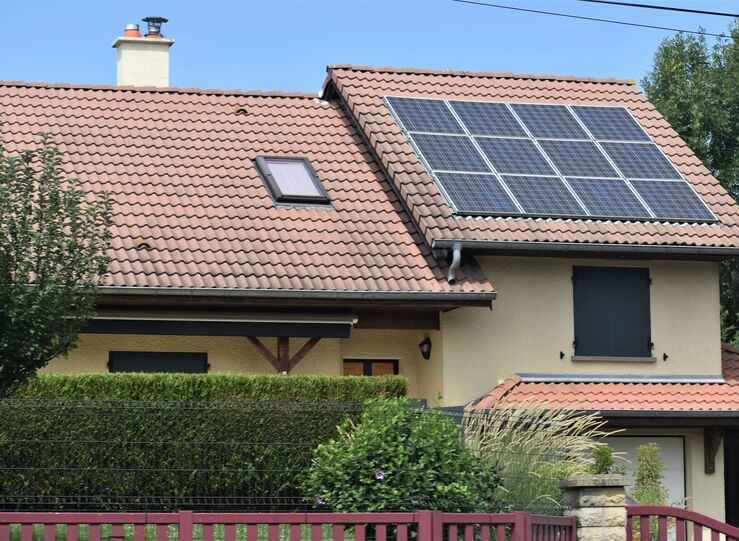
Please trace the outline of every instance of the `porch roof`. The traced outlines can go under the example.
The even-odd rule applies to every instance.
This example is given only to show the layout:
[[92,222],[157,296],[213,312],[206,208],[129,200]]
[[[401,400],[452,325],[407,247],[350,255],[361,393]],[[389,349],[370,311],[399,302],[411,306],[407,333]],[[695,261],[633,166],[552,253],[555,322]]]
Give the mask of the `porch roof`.
[[506,379],[474,404],[473,408],[489,408],[495,405],[510,406],[519,405],[533,401],[546,403],[553,407],[564,407],[587,411],[598,411],[605,416],[639,416],[639,413],[653,415],[694,414],[704,416],[739,416],[739,349],[722,343],[722,378],[707,378],[698,376],[668,377],[639,380],[635,378],[580,376],[569,378],[557,375],[533,377],[517,374]]

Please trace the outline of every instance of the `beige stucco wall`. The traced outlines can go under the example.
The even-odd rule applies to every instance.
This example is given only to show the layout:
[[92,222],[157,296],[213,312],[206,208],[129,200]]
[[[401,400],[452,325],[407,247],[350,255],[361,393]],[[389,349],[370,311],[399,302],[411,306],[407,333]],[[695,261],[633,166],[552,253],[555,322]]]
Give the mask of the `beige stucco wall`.
[[684,450],[685,454],[686,508],[704,514],[722,522],[725,520],[724,461],[723,440],[715,458],[715,474],[705,474],[703,447],[704,446],[702,429],[629,429],[619,433],[619,435],[644,436],[683,436],[685,443]]
[[[400,373],[408,378],[410,395],[414,397],[434,400],[441,391],[440,357],[441,351],[439,333],[410,330],[369,330],[355,329],[349,339],[322,339],[295,368],[292,373],[303,374],[342,375],[342,360],[346,358],[367,359],[398,359]],[[211,372],[232,372],[275,373],[274,369],[254,348],[246,338],[231,337],[83,334],[76,347],[67,358],[56,358],[43,370],[47,372],[107,372],[108,351],[136,351],[207,352]],[[418,344],[426,335],[432,338],[432,360],[426,361],[421,357]],[[302,346],[306,339],[292,339],[290,343],[292,355]],[[271,351],[276,352],[276,340],[264,337],[263,341]]]
[[[718,264],[709,262],[659,261],[582,260],[549,258],[483,257],[478,260],[499,293],[492,311],[482,308],[462,308],[442,314],[444,402],[448,406],[466,403],[486,393],[501,380],[515,373],[530,372],[543,373],[620,374],[626,375],[695,374],[721,375]],[[656,363],[619,362],[572,362],[574,331],[572,265],[632,266],[649,268],[651,277],[651,325]],[[666,362],[661,359],[665,352],[669,357]],[[560,360],[560,351],[566,355]]]

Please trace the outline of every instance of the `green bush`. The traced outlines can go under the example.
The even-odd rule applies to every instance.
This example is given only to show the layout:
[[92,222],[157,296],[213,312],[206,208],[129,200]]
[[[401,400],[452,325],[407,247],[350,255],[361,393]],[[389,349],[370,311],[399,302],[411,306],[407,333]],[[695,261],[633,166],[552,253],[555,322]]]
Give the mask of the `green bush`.
[[304,491],[318,509],[328,509],[339,512],[408,511],[420,509],[436,509],[448,511],[478,511],[495,510],[492,495],[499,483],[494,470],[482,466],[473,453],[462,441],[460,427],[448,416],[437,410],[426,410],[412,405],[408,399],[395,399],[377,399],[369,401],[358,422],[349,419],[342,424],[337,437],[316,449],[312,466],[303,485]]
[[664,478],[665,464],[662,458],[660,449],[657,443],[653,442],[641,445],[637,449],[637,455],[636,459],[637,465],[634,477],[633,497],[644,505],[665,505],[669,492],[664,483]]
[[603,474],[612,474],[625,475],[626,471],[625,466],[615,464],[613,449],[606,443],[602,443],[592,448],[593,462],[588,469],[590,473],[598,475]]
[[402,396],[406,390],[405,380],[397,377],[357,378],[212,374],[208,375],[161,374],[102,374],[98,375],[42,375],[21,386],[10,399],[0,401],[0,508],[108,509],[293,509],[304,501],[297,487],[309,467],[313,448],[337,435],[337,424],[360,415],[362,402],[374,396]]

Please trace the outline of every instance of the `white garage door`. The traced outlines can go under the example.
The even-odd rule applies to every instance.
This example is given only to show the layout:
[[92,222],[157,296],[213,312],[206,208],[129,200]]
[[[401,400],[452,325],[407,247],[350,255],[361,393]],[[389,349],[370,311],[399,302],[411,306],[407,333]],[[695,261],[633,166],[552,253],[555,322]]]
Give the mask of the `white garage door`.
[[664,483],[669,492],[667,504],[683,506],[685,499],[685,472],[684,449],[684,438],[678,436],[650,437],[614,436],[605,439],[607,443],[617,452],[622,454],[629,462],[617,459],[615,463],[626,466],[628,478],[633,478],[633,473],[636,468],[637,448],[641,445],[653,442],[659,445],[665,465]]

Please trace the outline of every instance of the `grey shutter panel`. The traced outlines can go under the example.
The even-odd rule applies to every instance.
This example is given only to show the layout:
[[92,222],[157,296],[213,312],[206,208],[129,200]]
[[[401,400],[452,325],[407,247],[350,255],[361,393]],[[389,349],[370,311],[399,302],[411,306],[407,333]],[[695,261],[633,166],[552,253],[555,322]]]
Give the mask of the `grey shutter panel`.
[[649,269],[614,267],[573,267],[574,308],[575,320],[575,354],[579,356],[606,356],[645,357],[651,355],[649,287]]

